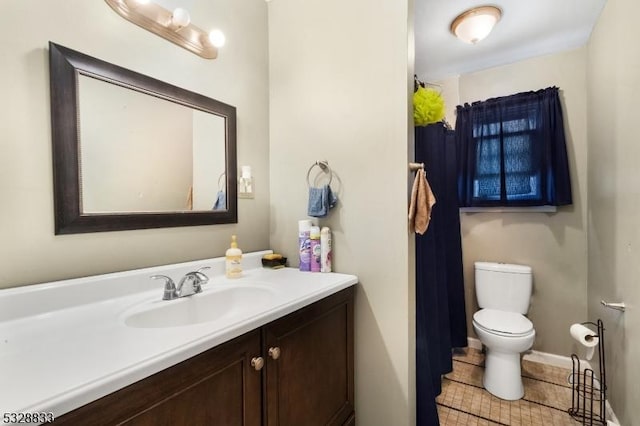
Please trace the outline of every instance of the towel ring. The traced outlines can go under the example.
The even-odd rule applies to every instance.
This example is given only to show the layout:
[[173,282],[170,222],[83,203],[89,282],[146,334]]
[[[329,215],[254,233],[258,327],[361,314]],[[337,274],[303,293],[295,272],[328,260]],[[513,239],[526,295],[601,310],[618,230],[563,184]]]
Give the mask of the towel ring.
[[311,166],[308,170],[306,179],[307,181],[308,187],[311,187],[311,184],[309,180],[312,169],[317,166],[321,168],[322,171],[329,174],[329,181],[327,185],[330,185],[332,181],[333,175],[333,173],[326,160],[324,161],[317,161],[313,164]]
[[218,190],[221,191],[222,189],[221,184],[221,180],[226,174],[226,172],[222,172],[219,177],[217,182]]

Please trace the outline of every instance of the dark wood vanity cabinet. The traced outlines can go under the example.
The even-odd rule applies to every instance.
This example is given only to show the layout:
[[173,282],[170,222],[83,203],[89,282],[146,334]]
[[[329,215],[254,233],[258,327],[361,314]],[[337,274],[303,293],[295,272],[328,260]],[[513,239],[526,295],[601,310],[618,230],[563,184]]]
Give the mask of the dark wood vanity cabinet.
[[124,388],[56,419],[54,425],[125,425],[129,426],[190,425],[261,425],[261,409],[262,387],[261,372],[251,367],[251,360],[260,354],[261,348],[260,330],[255,330]]
[[100,425],[155,426],[161,425],[216,426],[297,426],[354,425],[353,286],[275,321],[160,372],[62,416],[55,420],[56,425]]
[[269,426],[318,426],[346,424],[354,414],[353,288],[349,288],[269,324],[262,328],[265,353],[267,357],[265,380],[265,404],[264,425]]

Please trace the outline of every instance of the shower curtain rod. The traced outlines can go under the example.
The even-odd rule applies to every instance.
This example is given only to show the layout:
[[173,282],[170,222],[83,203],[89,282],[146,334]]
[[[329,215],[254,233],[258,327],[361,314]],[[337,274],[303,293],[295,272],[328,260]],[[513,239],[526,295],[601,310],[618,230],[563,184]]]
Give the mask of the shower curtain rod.
[[440,84],[430,82],[426,81],[421,81],[423,80],[418,79],[417,75],[414,74],[414,82],[424,87],[424,85],[434,86],[442,88],[443,86]]

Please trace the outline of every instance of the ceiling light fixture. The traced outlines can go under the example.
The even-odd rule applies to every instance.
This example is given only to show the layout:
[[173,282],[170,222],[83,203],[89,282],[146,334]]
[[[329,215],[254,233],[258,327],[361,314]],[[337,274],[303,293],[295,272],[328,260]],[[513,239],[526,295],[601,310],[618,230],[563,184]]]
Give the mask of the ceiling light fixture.
[[502,11],[498,7],[492,6],[482,6],[470,9],[457,16],[453,21],[450,28],[452,33],[457,37],[463,41],[470,44],[475,44],[488,36],[497,22],[501,19]]
[[131,22],[168,40],[206,59],[215,59],[218,54],[218,48],[224,44],[224,34],[219,30],[214,30],[209,33],[192,24],[188,11],[180,7],[170,11],[148,0],[105,0],[108,5],[121,16]]

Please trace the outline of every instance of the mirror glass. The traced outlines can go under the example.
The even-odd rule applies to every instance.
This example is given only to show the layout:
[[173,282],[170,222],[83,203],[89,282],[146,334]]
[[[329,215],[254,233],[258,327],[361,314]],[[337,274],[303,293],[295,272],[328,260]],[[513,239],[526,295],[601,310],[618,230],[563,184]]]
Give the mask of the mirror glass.
[[218,201],[218,193],[224,191],[222,179],[225,173],[225,122],[224,118],[88,76],[79,75],[79,104],[81,207],[83,213],[150,212],[204,210],[226,210],[225,200]]
[[50,62],[56,234],[212,224],[237,222],[236,143],[236,109],[221,102],[80,53],[50,42]]

